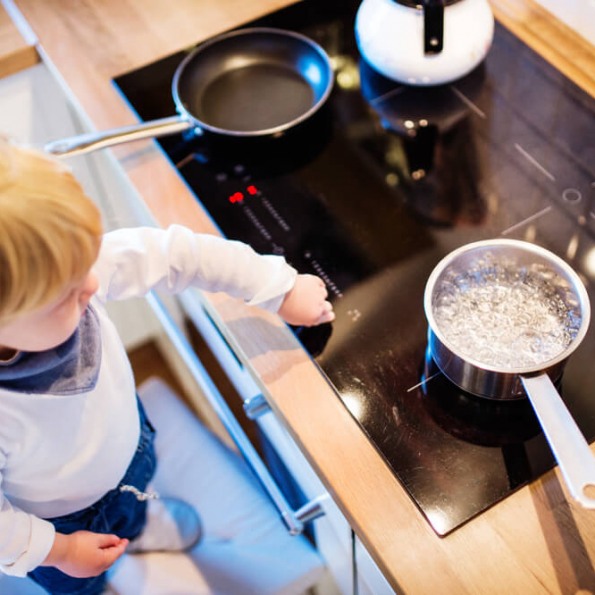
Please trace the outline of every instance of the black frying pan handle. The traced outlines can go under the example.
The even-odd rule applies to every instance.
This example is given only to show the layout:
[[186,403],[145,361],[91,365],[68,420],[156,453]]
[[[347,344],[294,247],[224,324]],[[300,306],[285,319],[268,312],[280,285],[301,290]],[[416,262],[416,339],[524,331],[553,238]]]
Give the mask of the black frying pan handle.
[[424,20],[424,54],[437,54],[443,51],[444,25],[444,14],[445,0],[423,0]]

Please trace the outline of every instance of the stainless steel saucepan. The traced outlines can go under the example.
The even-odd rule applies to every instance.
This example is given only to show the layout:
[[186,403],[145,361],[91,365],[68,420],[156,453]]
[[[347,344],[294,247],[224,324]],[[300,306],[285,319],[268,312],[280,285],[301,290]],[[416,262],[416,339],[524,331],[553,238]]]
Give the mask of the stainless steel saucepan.
[[429,326],[428,333],[429,350],[438,367],[451,381],[464,390],[484,398],[503,400],[529,398],[572,496],[586,508],[595,508],[595,498],[586,493],[588,486],[595,486],[595,459],[586,440],[565,405],[554,384],[561,377],[566,361],[579,345],[587,332],[590,319],[590,305],[587,291],[575,271],[564,261],[546,249],[527,242],[495,238],[466,245],[448,254],[434,269],[427,282],[423,305]]
[[278,137],[308,119],[322,107],[331,93],[334,81],[333,70],[326,52],[315,42],[302,34],[282,29],[258,27],[235,30],[222,34],[198,46],[178,66],[172,82],[172,93],[178,115],[131,126],[57,140],[46,145],[45,150],[50,153],[65,156],[81,154],[125,142],[173,134],[192,129],[223,137],[244,138]]

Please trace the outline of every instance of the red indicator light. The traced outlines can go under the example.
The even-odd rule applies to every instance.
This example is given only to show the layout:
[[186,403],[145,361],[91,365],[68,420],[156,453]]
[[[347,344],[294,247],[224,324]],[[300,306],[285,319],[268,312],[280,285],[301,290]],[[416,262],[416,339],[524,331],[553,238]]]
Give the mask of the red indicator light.
[[231,204],[241,202],[244,200],[244,195],[240,192],[239,191],[230,195],[228,199]]
[[257,187],[253,185],[249,185],[246,189],[247,193],[251,195],[252,196],[256,195],[260,192],[259,191]]

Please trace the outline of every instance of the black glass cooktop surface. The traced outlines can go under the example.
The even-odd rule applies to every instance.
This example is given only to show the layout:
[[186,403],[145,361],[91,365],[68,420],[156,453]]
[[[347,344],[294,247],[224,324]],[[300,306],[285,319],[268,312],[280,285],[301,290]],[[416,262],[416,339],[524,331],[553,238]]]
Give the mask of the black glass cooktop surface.
[[[522,239],[542,245],[566,259],[581,276],[592,296],[595,276],[595,102],[499,25],[486,62],[458,82],[434,88],[409,88],[383,78],[360,59],[355,43],[353,25],[358,2],[305,1],[251,23],[300,31],[319,42],[330,55],[335,71],[335,88],[325,108],[309,121],[280,138],[237,142],[196,131],[167,137],[157,141],[225,236],[245,241],[261,252],[283,254],[299,271],[319,274],[326,282],[338,317],[330,326],[293,329],[355,419],[438,534],[445,535],[554,466],[554,459],[527,400],[504,402],[483,400],[456,389],[436,370],[426,352],[427,325],[422,306],[426,278],[441,258],[453,249],[476,240],[498,237]],[[175,115],[171,86],[174,71],[186,53],[182,52],[116,78],[115,83],[142,120]],[[558,388],[589,442],[595,437],[595,337],[591,331],[570,359]]]

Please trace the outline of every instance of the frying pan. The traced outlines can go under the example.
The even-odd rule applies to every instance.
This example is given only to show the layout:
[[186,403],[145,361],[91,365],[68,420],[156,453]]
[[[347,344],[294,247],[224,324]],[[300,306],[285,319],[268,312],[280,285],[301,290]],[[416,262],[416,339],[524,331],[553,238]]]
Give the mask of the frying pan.
[[588,444],[557,391],[553,382],[560,378],[566,361],[585,336],[590,321],[590,306],[587,291],[575,271],[556,255],[531,243],[513,240],[496,239],[472,243],[451,252],[433,270],[425,287],[424,307],[428,325],[428,347],[439,369],[455,384],[467,392],[491,399],[515,399],[528,397],[573,497],[586,508],[595,508],[595,500],[585,489],[595,485],[595,460]]
[[325,103],[332,89],[334,78],[329,58],[321,47],[306,36],[287,30],[261,27],[242,29],[225,33],[200,45],[183,60],[177,68],[172,81],[172,93],[178,115],[135,125],[53,141],[44,147],[47,152],[58,155],[71,156],[130,141],[178,133],[190,129],[234,138],[277,137],[309,118]]

